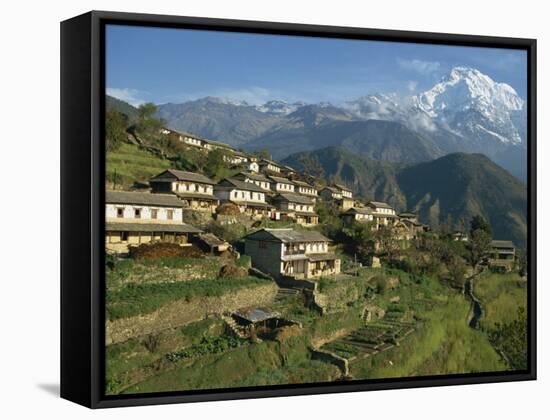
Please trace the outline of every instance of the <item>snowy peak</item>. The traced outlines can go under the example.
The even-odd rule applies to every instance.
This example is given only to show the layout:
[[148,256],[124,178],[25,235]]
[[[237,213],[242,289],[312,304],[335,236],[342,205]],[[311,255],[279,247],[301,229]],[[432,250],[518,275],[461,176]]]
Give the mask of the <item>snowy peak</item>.
[[305,105],[305,102],[297,102],[290,104],[285,101],[279,100],[271,100],[262,105],[255,106],[255,109],[261,112],[266,113],[280,115],[286,115],[290,114],[295,111],[299,108]]
[[463,67],[454,67],[449,75],[444,78],[431,89],[417,96],[416,100],[419,107],[432,116],[436,116],[441,112],[447,109],[458,111],[465,111],[469,109],[476,109],[488,115],[493,111],[518,111],[523,108],[524,102],[510,85],[493,81],[490,77],[473,68]]

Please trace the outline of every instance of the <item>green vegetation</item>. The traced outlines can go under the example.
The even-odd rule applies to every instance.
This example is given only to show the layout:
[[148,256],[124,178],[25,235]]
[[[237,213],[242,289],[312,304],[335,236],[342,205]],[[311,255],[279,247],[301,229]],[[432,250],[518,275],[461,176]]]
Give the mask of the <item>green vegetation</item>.
[[399,346],[365,359],[352,363],[350,372],[357,378],[373,378],[403,377],[441,374],[501,371],[507,368],[482,332],[470,328],[467,323],[470,306],[461,295],[450,295],[447,300],[434,306],[432,310],[415,313],[421,322],[420,330],[406,339]]
[[143,149],[136,145],[127,143],[123,143],[114,151],[108,152],[106,158],[106,180],[118,186],[130,186],[136,181],[146,181],[153,176],[171,167],[171,162]]
[[249,341],[240,338],[223,336],[221,337],[205,337],[202,338],[201,342],[185,349],[168,353],[165,358],[172,362],[177,362],[181,360],[212,354],[222,353],[230,349],[242,346]]
[[140,284],[130,283],[119,289],[113,290],[107,290],[106,297],[107,317],[111,320],[119,319],[152,312],[166,304],[181,299],[189,301],[193,298],[219,296],[242,289],[264,285],[268,281],[253,277],[246,277],[242,278],[222,279],[216,278],[174,283],[146,283]]

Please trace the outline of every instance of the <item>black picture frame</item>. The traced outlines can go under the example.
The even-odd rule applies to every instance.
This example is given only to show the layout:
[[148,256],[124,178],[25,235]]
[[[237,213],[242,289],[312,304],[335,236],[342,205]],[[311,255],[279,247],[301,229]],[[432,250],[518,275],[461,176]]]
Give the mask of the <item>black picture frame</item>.
[[[511,38],[356,28],[142,14],[92,11],[61,23],[61,397],[91,408],[127,406],[329,393],[532,380],[536,379],[536,40]],[[527,254],[529,259],[528,294],[529,349],[527,370],[502,373],[460,374],[331,383],[190,391],[122,396],[104,396],[105,343],[104,260],[103,239],[105,219],[104,159],[105,65],[105,25],[110,23],[145,26],[201,29],[219,31],[390,41],[515,49],[526,50],[528,65],[528,175],[527,179],[528,213],[528,235]]]

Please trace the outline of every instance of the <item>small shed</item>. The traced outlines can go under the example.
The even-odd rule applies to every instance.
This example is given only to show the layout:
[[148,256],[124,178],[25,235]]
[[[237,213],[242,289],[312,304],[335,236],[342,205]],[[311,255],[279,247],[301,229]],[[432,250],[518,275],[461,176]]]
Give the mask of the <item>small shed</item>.
[[230,249],[231,245],[227,242],[219,238],[211,233],[202,233],[197,236],[197,245],[205,252],[218,255]]

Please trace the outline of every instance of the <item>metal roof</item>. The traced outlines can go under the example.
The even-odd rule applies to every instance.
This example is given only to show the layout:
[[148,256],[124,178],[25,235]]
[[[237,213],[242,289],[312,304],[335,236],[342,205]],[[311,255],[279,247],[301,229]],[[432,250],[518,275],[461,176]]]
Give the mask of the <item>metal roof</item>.
[[280,317],[280,313],[266,309],[260,308],[255,308],[253,309],[240,309],[235,312],[234,315],[252,323],[260,322],[266,320]]
[[384,202],[371,201],[366,205],[370,205],[374,207],[380,208],[384,208],[393,209],[390,205]]
[[266,234],[275,240],[285,243],[298,242],[332,242],[318,231],[311,231],[287,229],[271,229],[265,228],[250,234],[245,237],[253,240],[256,235],[258,237]]
[[297,194],[289,193],[279,193],[272,199],[275,201],[286,201],[294,203],[310,205],[313,205],[313,200],[305,196]]
[[159,174],[149,180],[152,182],[168,182],[174,179],[174,178],[181,181],[188,181],[201,183],[205,184],[214,185],[215,183],[214,181],[204,175],[192,172],[173,169],[169,169]]
[[515,248],[515,247],[512,241],[506,240],[494,240],[491,242],[491,246],[495,248]]
[[150,193],[142,192],[114,191],[106,191],[106,203],[111,204],[147,205],[180,208],[184,205],[175,195],[171,194]]
[[216,186],[223,187],[233,187],[240,190],[248,191],[265,193],[266,191],[259,186],[254,183],[242,181],[234,178],[226,178],[219,182]]

